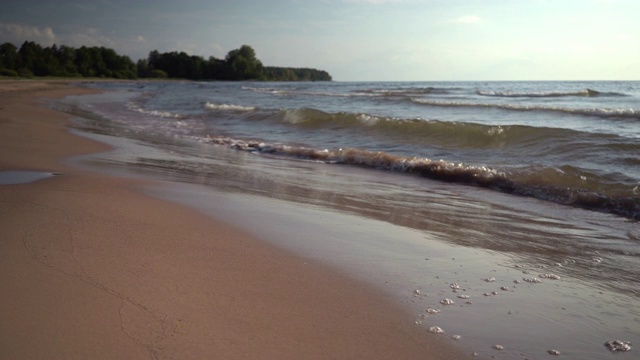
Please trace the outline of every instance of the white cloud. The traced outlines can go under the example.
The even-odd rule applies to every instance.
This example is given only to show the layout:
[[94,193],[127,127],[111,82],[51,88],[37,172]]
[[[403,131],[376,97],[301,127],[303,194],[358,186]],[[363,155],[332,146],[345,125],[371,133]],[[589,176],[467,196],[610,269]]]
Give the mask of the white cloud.
[[455,19],[453,22],[459,24],[468,24],[481,22],[483,20],[479,17],[474,15],[466,15],[468,16],[463,16]]
[[56,36],[53,31],[52,28],[48,27],[41,28],[22,24],[10,23],[0,23],[0,38],[4,42],[10,42],[17,46],[18,46],[25,41],[33,41],[44,46],[50,46],[55,42]]

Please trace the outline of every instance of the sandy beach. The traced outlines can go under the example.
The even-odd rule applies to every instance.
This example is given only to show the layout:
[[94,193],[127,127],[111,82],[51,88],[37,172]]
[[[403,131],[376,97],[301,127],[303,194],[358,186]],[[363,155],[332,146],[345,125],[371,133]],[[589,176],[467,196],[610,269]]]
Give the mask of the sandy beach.
[[0,171],[21,170],[49,172],[60,174],[31,184],[0,185],[0,358],[5,359],[354,359],[459,359],[468,357],[442,339],[413,324],[414,316],[395,304],[382,293],[324,265],[296,256],[195,210],[140,194],[146,181],[105,176],[69,167],[62,162],[69,156],[109,150],[107,146],[68,133],[68,117],[37,104],[40,98],[53,98],[92,91],[55,82],[4,82],[0,83]]

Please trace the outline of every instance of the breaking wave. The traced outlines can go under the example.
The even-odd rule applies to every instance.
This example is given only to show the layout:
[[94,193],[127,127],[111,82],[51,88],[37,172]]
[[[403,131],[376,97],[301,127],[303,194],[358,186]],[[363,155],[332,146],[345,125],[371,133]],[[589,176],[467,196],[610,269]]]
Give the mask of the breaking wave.
[[185,118],[185,115],[161,110],[150,110],[142,108],[140,105],[134,102],[128,102],[127,105],[127,109],[131,111],[137,112],[141,114],[164,118],[182,119]]
[[555,177],[550,177],[548,173],[567,175],[565,170],[541,167],[531,167],[518,171],[503,171],[483,166],[477,166],[423,158],[398,156],[379,151],[372,151],[354,148],[322,149],[274,143],[236,139],[222,136],[210,137],[196,139],[203,142],[259,154],[333,164],[349,165],[415,175],[435,180],[477,186],[511,194],[531,197],[561,204],[609,213],[640,220],[640,196],[633,194],[614,196],[607,195],[575,186],[569,188],[563,184],[554,182]]
[[204,105],[205,108],[209,110],[218,111],[229,111],[244,112],[253,111],[257,108],[254,107],[229,104],[218,104],[210,102],[206,102]]

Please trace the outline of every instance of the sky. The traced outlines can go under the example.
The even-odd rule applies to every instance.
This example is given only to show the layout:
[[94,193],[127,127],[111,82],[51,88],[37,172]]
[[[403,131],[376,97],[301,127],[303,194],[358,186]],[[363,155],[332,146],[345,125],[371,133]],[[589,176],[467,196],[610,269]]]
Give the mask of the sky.
[[254,48],[259,59],[267,66],[310,67],[328,71],[336,81],[447,81],[516,80],[640,80],[640,1],[636,0],[252,0],[0,0],[0,43],[10,42],[19,47],[25,41],[34,41],[42,45],[103,46],[111,48],[135,61],[147,57],[150,51],[183,51],[191,55],[222,58],[230,51],[246,44]]

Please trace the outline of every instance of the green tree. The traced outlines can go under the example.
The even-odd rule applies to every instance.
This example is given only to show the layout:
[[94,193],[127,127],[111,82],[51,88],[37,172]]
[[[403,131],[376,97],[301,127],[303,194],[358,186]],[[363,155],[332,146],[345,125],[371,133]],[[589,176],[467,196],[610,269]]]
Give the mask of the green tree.
[[98,76],[96,68],[97,67],[96,60],[98,59],[94,59],[93,53],[90,48],[83,46],[76,50],[75,64],[79,73],[84,77],[94,77]]
[[231,80],[258,80],[264,78],[264,68],[261,62],[257,58],[254,49],[246,44],[237,49],[233,50],[228,53],[225,60],[229,69],[229,75]]
[[55,54],[58,60],[60,67],[61,72],[60,76],[67,76],[71,77],[76,76],[80,76],[77,68],[75,63],[76,51],[74,48],[67,46],[62,45],[55,50]]
[[331,81],[332,79],[330,75],[325,71],[308,68],[298,68],[276,67],[265,67],[264,73],[266,80],[275,81]]
[[161,53],[156,50],[150,52],[147,59],[140,60],[137,65],[139,77],[157,77],[161,75],[165,75],[170,78],[180,78],[202,80],[261,80],[284,81],[331,81],[331,76],[325,71],[303,68],[264,67],[256,55],[255,50],[246,44],[237,49],[230,51],[223,60],[210,57],[206,60],[200,56],[190,56],[183,52],[177,52]]
[[7,42],[0,46],[0,68],[15,70],[17,69],[18,61],[18,50],[16,46],[11,43]]
[[212,56],[202,65],[204,66],[203,75],[204,79],[215,79],[220,80],[228,78],[228,70],[226,62],[223,60],[217,59]]
[[43,76],[47,74],[46,66],[45,64],[42,47],[34,42],[25,41],[21,46],[18,52],[19,54],[19,72],[27,75],[30,73],[37,76]]
[[155,69],[150,72],[150,77],[155,78],[159,78],[163,79],[168,77],[168,74],[164,71],[159,69]]
[[147,59],[139,59],[136,64],[137,70],[137,76],[145,78],[146,77],[150,77],[151,72],[149,67],[149,63]]
[[47,47],[42,50],[41,58],[42,64],[42,69],[35,75],[42,76],[64,76],[64,72],[62,68],[59,60],[57,56],[58,47],[55,44],[51,47]]

